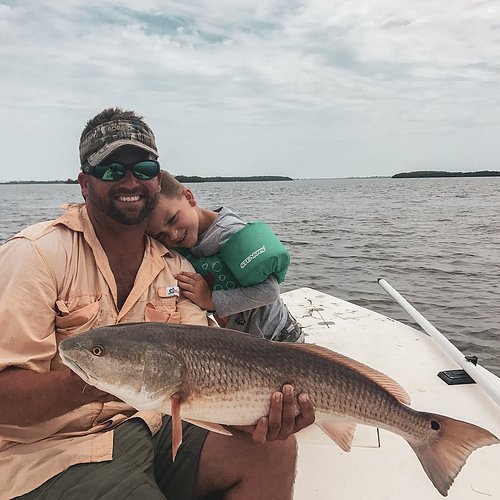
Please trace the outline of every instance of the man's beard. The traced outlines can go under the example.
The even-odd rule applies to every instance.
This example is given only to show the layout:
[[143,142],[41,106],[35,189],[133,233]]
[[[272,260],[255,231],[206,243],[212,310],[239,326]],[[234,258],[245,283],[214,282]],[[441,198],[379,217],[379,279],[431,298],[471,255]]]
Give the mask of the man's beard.
[[111,191],[108,198],[103,198],[96,196],[90,190],[86,201],[92,203],[97,209],[117,222],[124,225],[135,225],[143,223],[154,208],[158,200],[158,192],[154,196],[150,196],[150,193],[146,191],[141,193],[119,193],[123,195],[130,196],[138,194],[143,195],[144,205],[139,212],[133,212],[129,213],[125,209],[121,209],[115,206],[114,201],[115,196]]

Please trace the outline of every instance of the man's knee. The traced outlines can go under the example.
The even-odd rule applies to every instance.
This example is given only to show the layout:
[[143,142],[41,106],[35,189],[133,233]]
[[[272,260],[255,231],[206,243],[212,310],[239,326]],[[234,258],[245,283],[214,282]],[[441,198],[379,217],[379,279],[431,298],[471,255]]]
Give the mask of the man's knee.
[[297,443],[295,437],[292,436],[285,440],[279,440],[270,442],[263,445],[266,449],[261,458],[261,464],[260,466],[274,472],[274,474],[284,477],[295,476],[297,457]]
[[254,442],[249,434],[237,433],[232,437],[209,433],[201,454],[195,490],[195,496],[203,496],[216,491],[224,491],[236,487],[240,488],[244,484],[253,484],[266,483],[271,479],[286,485],[292,486],[295,475],[297,456],[297,444],[293,436],[285,440],[262,443]]
[[295,465],[297,457],[297,443],[294,435],[285,440],[277,440],[269,442],[261,443],[254,442],[250,434],[238,432],[231,437],[215,434],[209,434],[210,439],[209,450],[217,457],[225,461],[229,460],[233,463],[243,468],[251,462],[253,468],[266,468],[268,464],[272,464],[280,462],[291,467]]

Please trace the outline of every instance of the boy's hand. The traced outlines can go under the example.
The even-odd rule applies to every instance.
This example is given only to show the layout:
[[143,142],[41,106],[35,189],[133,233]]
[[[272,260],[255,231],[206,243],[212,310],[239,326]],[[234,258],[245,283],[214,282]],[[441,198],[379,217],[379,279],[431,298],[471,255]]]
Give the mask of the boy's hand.
[[203,309],[210,311],[214,311],[214,306],[212,300],[212,293],[208,285],[201,275],[197,273],[189,272],[185,271],[180,273],[175,276],[178,282],[178,285],[181,290],[183,296],[189,299]]

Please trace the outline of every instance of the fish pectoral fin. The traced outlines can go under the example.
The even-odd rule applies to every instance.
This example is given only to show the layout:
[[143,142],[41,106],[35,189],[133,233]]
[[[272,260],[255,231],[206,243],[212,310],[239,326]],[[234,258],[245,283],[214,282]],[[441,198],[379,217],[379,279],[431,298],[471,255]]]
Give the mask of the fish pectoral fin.
[[227,429],[221,425],[216,423],[192,419],[188,419],[184,418],[184,421],[192,424],[215,433],[221,434],[229,436],[233,436],[233,434]]
[[356,424],[351,422],[329,421],[325,421],[321,422],[315,422],[317,426],[319,426],[323,432],[327,435],[343,450],[347,452],[351,451],[352,442],[354,437],[354,433],[356,428]]
[[171,407],[171,418],[172,440],[172,460],[175,461],[176,454],[179,448],[182,443],[182,422],[180,413],[181,403],[181,398],[179,394],[175,393],[170,397]]

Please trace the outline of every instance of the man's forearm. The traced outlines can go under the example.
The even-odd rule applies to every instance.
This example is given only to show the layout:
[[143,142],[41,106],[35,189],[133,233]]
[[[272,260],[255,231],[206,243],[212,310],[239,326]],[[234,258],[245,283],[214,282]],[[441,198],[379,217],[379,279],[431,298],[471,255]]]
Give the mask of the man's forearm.
[[110,396],[92,386],[86,386],[85,382],[67,368],[45,373],[38,373],[28,370],[16,368],[7,368],[0,373],[0,424],[27,426],[39,423],[64,414],[89,402],[109,400]]

